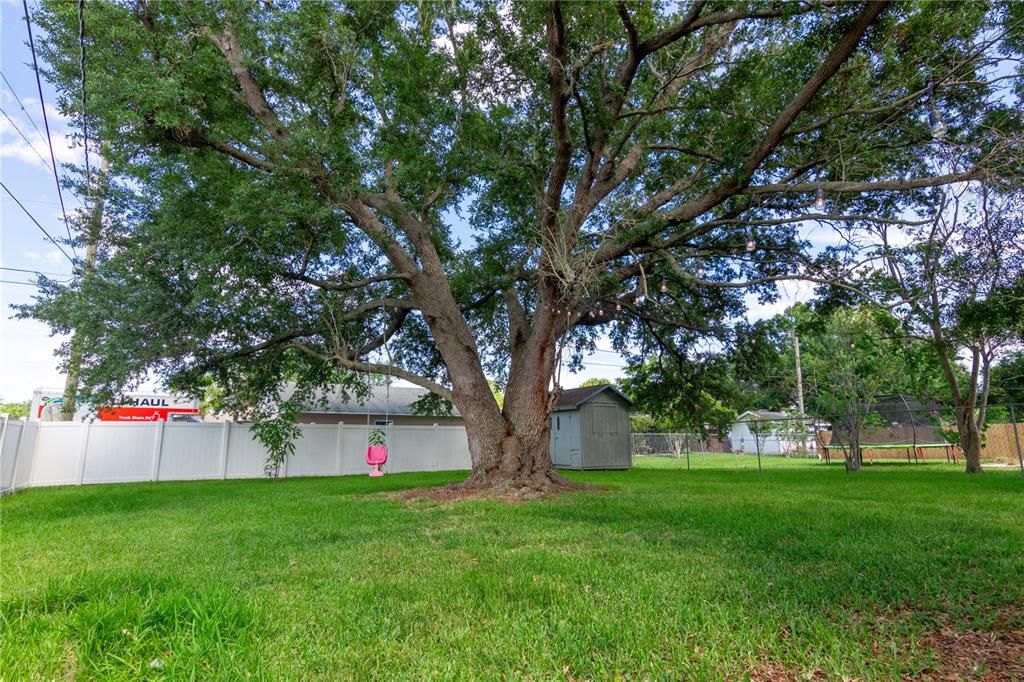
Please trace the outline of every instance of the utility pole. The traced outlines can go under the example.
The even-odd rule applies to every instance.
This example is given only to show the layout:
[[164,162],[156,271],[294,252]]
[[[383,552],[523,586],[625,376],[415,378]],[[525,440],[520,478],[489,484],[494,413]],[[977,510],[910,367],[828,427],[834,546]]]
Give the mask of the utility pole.
[[800,419],[801,447],[801,454],[806,453],[806,434],[805,411],[803,387],[801,363],[800,346],[799,336],[794,331],[793,340],[795,355],[795,364],[797,388],[798,411]]
[[[97,180],[95,201],[88,225],[88,240],[86,249],[80,286],[87,280],[95,267],[102,226],[102,221],[106,192],[106,182],[110,163],[104,156]],[[72,421],[76,410],[78,386],[82,357],[82,341],[76,330],[71,341],[67,368],[67,375],[61,408],[58,418],[61,421]]]

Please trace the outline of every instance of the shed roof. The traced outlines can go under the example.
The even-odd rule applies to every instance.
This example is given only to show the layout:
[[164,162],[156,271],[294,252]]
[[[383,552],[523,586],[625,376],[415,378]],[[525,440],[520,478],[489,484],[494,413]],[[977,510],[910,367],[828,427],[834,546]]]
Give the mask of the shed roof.
[[560,410],[575,409],[605,391],[610,391],[625,401],[628,405],[632,406],[633,402],[620,391],[610,384],[600,384],[596,385],[563,390],[559,395],[555,407],[555,411]]

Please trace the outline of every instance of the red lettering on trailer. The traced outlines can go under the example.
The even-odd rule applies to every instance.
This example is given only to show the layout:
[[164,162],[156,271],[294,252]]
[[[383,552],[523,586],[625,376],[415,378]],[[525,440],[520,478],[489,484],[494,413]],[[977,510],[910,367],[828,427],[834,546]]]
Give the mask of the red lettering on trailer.
[[98,412],[98,420],[103,421],[127,421],[131,422],[152,421],[167,421],[172,414],[199,414],[199,410],[195,408],[168,408],[146,407],[112,407],[110,408],[100,408]]

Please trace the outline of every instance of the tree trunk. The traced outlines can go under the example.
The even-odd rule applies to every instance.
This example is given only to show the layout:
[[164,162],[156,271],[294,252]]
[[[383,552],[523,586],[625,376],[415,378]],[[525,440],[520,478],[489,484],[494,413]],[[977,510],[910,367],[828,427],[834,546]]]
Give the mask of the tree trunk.
[[502,411],[496,415],[490,410],[476,408],[490,399],[493,403],[493,395],[465,395],[457,391],[464,405],[458,407],[465,417],[473,466],[471,476],[462,484],[465,489],[486,491],[498,495],[531,499],[549,492],[584,487],[569,481],[555,471],[550,453],[550,433],[553,402],[549,386],[555,362],[556,344],[553,335],[535,335],[520,350],[518,356],[512,364]]
[[467,492],[531,499],[552,491],[586,487],[568,481],[555,471],[550,454],[550,419],[552,404],[549,386],[556,361],[556,343],[565,326],[546,310],[539,313],[528,333],[514,337],[509,377],[503,407],[499,408],[484,373],[473,335],[453,298],[447,281],[427,269],[423,276],[412,279],[412,287],[444,361],[452,384],[452,400],[465,422],[472,465],[471,476],[458,487]]
[[981,432],[974,418],[973,410],[966,406],[957,406],[957,422],[959,443],[964,455],[966,466],[965,473],[982,473],[981,458]]
[[859,472],[862,468],[861,450],[860,446],[859,437],[856,433],[851,432],[850,445],[848,454],[845,463],[847,472]]

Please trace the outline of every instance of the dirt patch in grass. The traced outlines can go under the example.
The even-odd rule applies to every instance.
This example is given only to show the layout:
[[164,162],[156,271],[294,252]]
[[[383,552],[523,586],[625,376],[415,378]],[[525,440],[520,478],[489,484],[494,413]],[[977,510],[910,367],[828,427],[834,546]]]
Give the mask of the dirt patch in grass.
[[[928,620],[936,625],[919,634],[913,643],[904,637],[901,646],[901,658],[908,659],[917,654],[930,654],[935,664],[912,673],[903,673],[903,679],[931,682],[958,682],[966,680],[974,682],[1024,682],[1024,610],[1013,604],[1001,607],[990,622],[991,629],[977,629],[971,622],[961,623],[957,628],[948,614],[928,613]],[[766,661],[746,670],[751,682],[785,682],[812,681],[835,679],[821,670],[803,671],[776,661]],[[884,616],[877,616],[876,621],[880,630],[885,630],[897,620],[913,617],[914,610],[904,609]],[[882,654],[876,641],[874,655]],[[844,681],[853,682],[858,678],[844,677]]]
[[547,499],[564,494],[583,491],[594,492],[611,490],[609,487],[568,481],[556,486],[499,485],[491,486],[468,485],[464,483],[455,483],[433,488],[421,488],[403,491],[391,494],[392,498],[408,502],[422,500],[439,503],[450,503],[473,499],[494,500],[509,503],[520,503]]
[[933,649],[943,669],[923,671],[921,679],[930,680],[977,680],[987,682],[1010,682],[1024,680],[1024,629],[983,631],[975,630],[960,631],[949,627],[944,627],[939,630],[927,633],[921,640],[921,645]]
[[780,663],[770,662],[758,666],[747,671],[749,682],[816,682],[830,680],[829,676],[819,671],[808,673],[801,673]]

